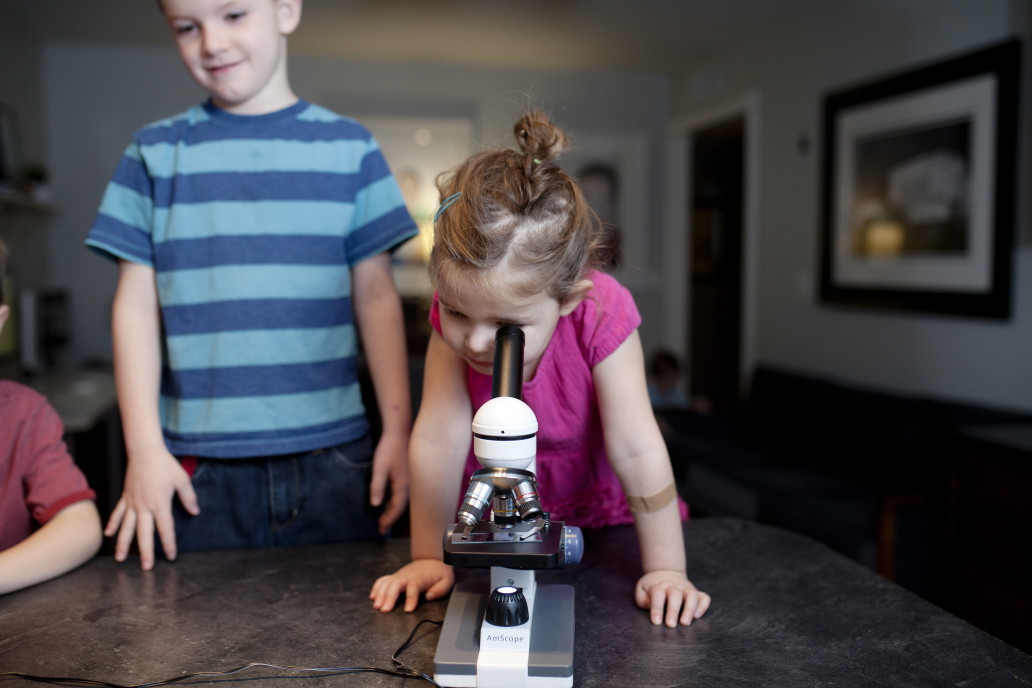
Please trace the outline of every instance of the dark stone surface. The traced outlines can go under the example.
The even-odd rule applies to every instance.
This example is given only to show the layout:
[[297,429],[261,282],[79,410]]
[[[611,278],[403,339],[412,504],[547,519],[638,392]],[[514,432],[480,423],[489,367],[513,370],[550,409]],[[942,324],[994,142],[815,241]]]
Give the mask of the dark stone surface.
[[[1032,684],[1032,657],[1008,646],[807,537],[750,522],[716,517],[694,520],[685,527],[690,578],[715,599],[708,614],[686,628],[654,627],[633,602],[633,586],[640,573],[636,538],[632,527],[587,532],[584,562],[564,570],[539,572],[539,581],[572,583],[576,590],[575,686],[917,686],[964,685],[972,688]],[[200,671],[224,670],[255,661],[309,667],[368,666],[391,668],[390,657],[421,619],[443,619],[446,601],[423,603],[414,614],[375,612],[367,596],[374,579],[408,561],[407,540],[379,545],[333,545],[288,549],[187,553],[174,563],[160,562],[151,573],[101,557],[63,578],[0,598],[0,671],[94,679],[126,684],[143,683]],[[269,669],[252,669],[232,677],[233,684],[288,686],[415,686],[421,683],[375,674],[306,676]],[[438,630],[425,624],[401,659],[417,670],[431,673]],[[486,580],[486,571],[459,571],[462,580]],[[0,679],[0,688],[34,685],[22,680]]]

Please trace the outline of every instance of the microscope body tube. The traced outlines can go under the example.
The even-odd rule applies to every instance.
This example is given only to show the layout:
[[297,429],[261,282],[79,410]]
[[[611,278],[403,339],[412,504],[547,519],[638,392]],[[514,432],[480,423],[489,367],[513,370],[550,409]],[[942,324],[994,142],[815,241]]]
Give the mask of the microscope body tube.
[[525,339],[523,331],[516,325],[504,325],[496,331],[492,383],[492,398],[501,397],[511,397],[522,400],[522,383]]

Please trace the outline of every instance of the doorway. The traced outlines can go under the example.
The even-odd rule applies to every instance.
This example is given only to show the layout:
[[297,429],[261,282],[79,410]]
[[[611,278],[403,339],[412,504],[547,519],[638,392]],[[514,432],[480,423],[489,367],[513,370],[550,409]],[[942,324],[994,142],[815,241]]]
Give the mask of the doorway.
[[742,387],[741,376],[743,356],[743,259],[746,188],[746,120],[744,115],[739,114],[692,129],[688,163],[690,172],[688,213],[690,233],[688,239],[690,270],[687,323],[690,356],[688,363],[692,398],[708,398],[715,412],[727,412],[736,409]]

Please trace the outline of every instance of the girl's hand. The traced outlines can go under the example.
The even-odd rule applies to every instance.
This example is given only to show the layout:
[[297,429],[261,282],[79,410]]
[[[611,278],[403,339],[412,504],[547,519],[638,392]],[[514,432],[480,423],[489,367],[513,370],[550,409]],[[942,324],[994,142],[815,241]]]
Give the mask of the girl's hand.
[[381,577],[375,581],[369,596],[373,603],[374,608],[382,612],[390,612],[401,594],[405,594],[404,611],[411,612],[415,610],[420,594],[425,591],[426,600],[430,601],[445,596],[454,584],[454,573],[452,567],[436,559],[417,559],[403,567],[393,574]]
[[650,610],[651,622],[656,625],[664,624],[674,629],[678,624],[687,625],[704,614],[710,606],[711,600],[709,595],[696,589],[683,572],[669,570],[660,570],[647,573],[640,578],[635,588],[635,602],[641,608]]

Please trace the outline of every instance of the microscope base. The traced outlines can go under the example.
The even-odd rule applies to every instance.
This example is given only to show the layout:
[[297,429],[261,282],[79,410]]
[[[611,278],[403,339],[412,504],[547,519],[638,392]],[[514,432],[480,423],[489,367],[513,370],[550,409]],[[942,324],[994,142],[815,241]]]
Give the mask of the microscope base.
[[[529,688],[567,688],[573,685],[574,607],[574,588],[569,585],[538,585],[531,621],[531,637],[526,683],[507,681],[506,686],[525,685]],[[488,597],[485,593],[460,586],[452,592],[434,660],[434,678],[437,683],[451,688],[478,687],[477,669],[481,623],[484,618]]]

